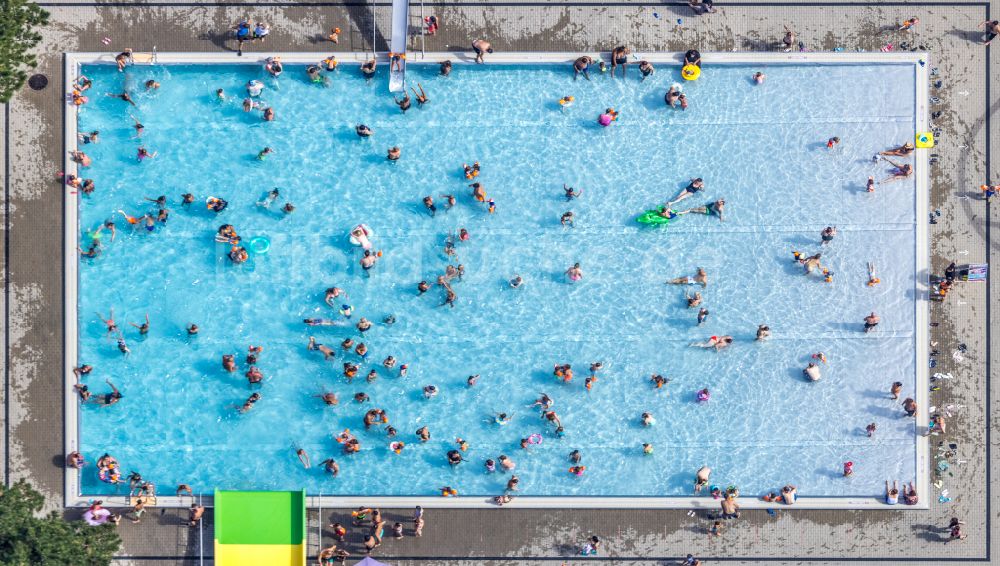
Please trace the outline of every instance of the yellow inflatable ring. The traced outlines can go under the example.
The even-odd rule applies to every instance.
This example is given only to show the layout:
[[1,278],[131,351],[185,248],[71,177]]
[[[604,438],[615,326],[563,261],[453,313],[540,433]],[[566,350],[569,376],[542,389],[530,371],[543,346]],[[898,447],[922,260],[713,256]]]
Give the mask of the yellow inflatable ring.
[[690,81],[696,80],[699,78],[701,71],[699,66],[689,64],[682,67],[681,74],[684,79]]

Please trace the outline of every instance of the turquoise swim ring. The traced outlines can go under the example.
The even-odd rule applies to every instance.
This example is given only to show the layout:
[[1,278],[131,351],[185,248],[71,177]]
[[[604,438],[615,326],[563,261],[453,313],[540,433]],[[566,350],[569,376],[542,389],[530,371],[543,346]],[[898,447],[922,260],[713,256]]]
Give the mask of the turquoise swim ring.
[[268,253],[271,244],[269,239],[264,236],[256,236],[249,241],[248,249],[255,254],[262,255]]

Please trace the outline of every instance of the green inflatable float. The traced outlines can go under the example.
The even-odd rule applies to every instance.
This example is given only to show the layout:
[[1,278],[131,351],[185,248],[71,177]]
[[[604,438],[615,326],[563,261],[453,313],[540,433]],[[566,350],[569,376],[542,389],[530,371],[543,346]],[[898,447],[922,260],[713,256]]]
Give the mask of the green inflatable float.
[[636,221],[641,224],[652,225],[668,225],[671,219],[676,218],[677,214],[671,210],[667,209],[668,218],[660,213],[664,210],[664,206],[660,208],[652,210],[648,210],[637,217]]

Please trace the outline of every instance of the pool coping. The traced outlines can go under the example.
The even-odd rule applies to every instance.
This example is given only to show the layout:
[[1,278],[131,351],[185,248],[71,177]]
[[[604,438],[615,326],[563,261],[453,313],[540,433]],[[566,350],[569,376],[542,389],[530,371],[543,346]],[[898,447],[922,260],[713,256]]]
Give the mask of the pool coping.
[[[916,423],[929,423],[928,310],[929,270],[928,214],[930,193],[928,151],[914,153],[916,208],[914,307],[915,313]],[[80,234],[77,191],[64,191],[64,441],[66,455],[79,449],[79,404],[72,386],[77,382],[72,370],[78,360],[78,238]],[[915,75],[915,132],[928,131],[928,53],[819,52],[729,53],[702,53],[702,64],[913,64]],[[928,427],[917,425],[916,429],[916,485],[920,499],[918,505],[888,505],[880,497],[800,497],[793,506],[769,503],[752,496],[739,499],[743,509],[768,509],[772,508],[881,510],[930,509],[930,438],[925,433]],[[522,508],[627,509],[718,509],[718,501],[708,496],[629,497],[597,496],[518,496],[505,506]],[[374,496],[338,496],[318,494],[305,497],[309,508],[339,508],[361,506],[451,508],[495,508],[491,497]],[[81,64],[114,64],[115,53],[101,52],[64,53],[64,173],[78,175],[78,167],[69,157],[69,152],[77,149],[77,108],[68,101]],[[268,55],[224,53],[154,52],[150,64],[262,64]],[[96,497],[111,506],[130,506],[128,495],[81,495],[80,471],[65,468],[64,497],[66,507],[83,507]],[[485,64],[573,63],[580,53],[538,52],[490,53]],[[463,64],[475,63],[471,52],[408,53],[410,60],[430,63],[446,59]],[[681,65],[685,54],[678,52],[635,53],[635,60],[644,59],[657,64]],[[278,53],[285,64],[316,64],[321,54],[305,52]],[[188,507],[191,498],[159,495],[155,504],[160,507]],[[357,63],[372,58],[370,53],[337,53],[338,61]],[[388,53],[377,53],[378,62],[388,63]],[[213,506],[212,497],[205,496],[205,506]]]

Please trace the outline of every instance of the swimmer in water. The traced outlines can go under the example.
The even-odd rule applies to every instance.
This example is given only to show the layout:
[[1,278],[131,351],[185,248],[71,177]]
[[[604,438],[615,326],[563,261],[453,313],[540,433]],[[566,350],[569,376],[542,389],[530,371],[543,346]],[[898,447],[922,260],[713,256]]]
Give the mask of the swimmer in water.
[[401,156],[401,149],[397,146],[393,146],[387,150],[387,160],[392,161],[397,161]]
[[540,397],[530,406],[534,407],[537,406],[544,410],[548,410],[554,405],[554,401],[546,394],[542,393]]
[[515,274],[515,276],[508,281],[510,287],[516,289],[521,287],[524,283],[523,278],[519,275]]
[[79,164],[83,167],[89,167],[92,163],[91,158],[81,151],[77,150],[75,151],[70,151],[69,154],[72,160],[73,161]]
[[667,281],[667,284],[686,285],[691,285],[700,284],[703,288],[707,286],[707,274],[703,268],[698,267],[696,273],[692,276],[683,276]]
[[98,316],[106,326],[107,334],[109,336],[114,333],[118,331],[118,327],[114,320],[113,308],[111,308],[109,316],[107,320],[99,313],[97,313]]
[[583,277],[583,272],[580,266],[580,263],[575,263],[573,266],[566,270],[565,275],[569,278],[571,282],[575,282],[580,281]]
[[710,313],[706,308],[700,308],[699,312],[697,316],[697,325],[700,326],[704,323]]
[[129,322],[129,324],[134,327],[138,329],[140,335],[144,335],[148,334],[150,326],[150,322],[148,312],[145,316],[145,322],[141,325]]
[[732,344],[734,340],[732,336],[725,335],[723,336],[713,336],[704,342],[696,342],[689,344],[694,347],[709,348],[715,348],[716,351],[720,351]]
[[589,81],[590,79],[588,70],[590,65],[594,62],[592,57],[588,56],[581,56],[576,59],[573,64],[574,74],[574,80],[576,80],[581,73]]
[[757,71],[753,76],[753,81],[758,85],[763,84],[766,79],[766,75],[762,72]]
[[475,386],[478,381],[480,377],[480,374],[473,374],[475,375],[470,375],[467,379],[467,386],[470,387]]
[[684,187],[678,195],[672,200],[665,205],[670,207],[696,193],[699,193],[705,190],[705,180],[704,182],[700,176],[699,178],[692,179],[688,186]]
[[112,389],[111,393],[97,396],[97,398],[90,401],[104,407],[110,406],[120,401],[122,397],[121,393],[109,379],[104,380]]
[[245,413],[252,409],[255,403],[261,399],[261,395],[256,392],[251,394],[239,410],[240,413]]
[[873,177],[869,176],[868,179],[866,186],[866,192],[870,193],[875,192],[875,182]]
[[372,136],[374,133],[372,129],[366,125],[362,124],[358,124],[355,129],[356,134],[360,137],[365,138]]
[[127,102],[133,106],[137,106],[136,104],[127,91],[122,91],[124,92],[116,94],[114,93],[107,93],[106,96],[113,97],[120,99]]
[[441,197],[445,199],[445,211],[449,210],[454,207],[457,201],[454,195],[448,194],[442,194]]
[[758,341],[762,341],[766,339],[771,337],[771,332],[768,325],[761,324],[758,327],[755,340]]
[[567,201],[571,201],[575,198],[579,198],[582,194],[582,190],[578,191],[575,191],[574,188],[567,186],[564,182],[563,188],[565,197]]
[[418,90],[411,87],[411,89],[419,105],[422,106],[430,101],[420,83],[418,83],[419,93]]
[[336,393],[330,392],[325,392],[318,395],[313,396],[322,399],[327,406],[334,406],[339,404],[339,399]]
[[441,75],[446,77],[449,76],[452,69],[452,64],[450,60],[444,60],[440,65],[439,71]]
[[569,211],[564,213],[561,217],[560,222],[562,226],[574,227],[574,213],[571,211]]
[[810,362],[804,370],[803,368],[803,375],[811,381],[818,381],[821,377],[820,369],[818,365],[812,362]]
[[820,262],[821,253],[817,253],[812,256],[800,259],[799,258],[799,262],[803,265],[805,274],[807,275],[811,273],[815,270],[822,270],[823,268]]
[[701,467],[697,472],[694,487],[694,494],[699,494],[702,489],[708,485],[712,469],[706,465]]
[[826,245],[833,241],[834,238],[837,234],[837,228],[829,226],[821,231],[821,244]]
[[914,144],[910,142],[907,142],[902,145],[887,151],[880,152],[879,156],[880,155],[887,156],[898,156],[903,157],[911,155],[915,150]]
[[328,360],[335,357],[335,351],[332,349],[322,344],[318,343],[314,337],[310,335],[307,347],[308,351],[317,351],[321,352],[324,356],[324,360]]
[[885,183],[907,178],[913,174],[913,167],[909,164],[898,164],[887,158],[882,158],[895,167],[892,174],[881,182]]
[[725,199],[720,199],[716,201],[708,203],[703,206],[690,209],[681,213],[693,213],[702,214],[710,216],[714,215],[719,218],[720,222],[724,221],[724,213]]
[[687,301],[688,308],[692,308],[699,307],[702,301],[702,297],[701,293],[696,291],[693,296],[685,292],[685,297]]
[[486,192],[484,186],[477,182],[467,185],[473,189],[473,198],[480,202],[485,202],[486,198]]
[[305,450],[301,448],[296,449],[296,454],[305,469],[310,469],[311,465],[309,457]]
[[436,213],[437,209],[431,196],[425,196],[423,199],[423,204],[426,210],[427,209],[430,216],[434,217]]

